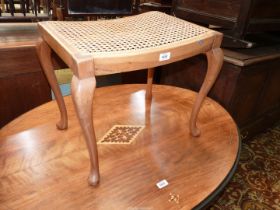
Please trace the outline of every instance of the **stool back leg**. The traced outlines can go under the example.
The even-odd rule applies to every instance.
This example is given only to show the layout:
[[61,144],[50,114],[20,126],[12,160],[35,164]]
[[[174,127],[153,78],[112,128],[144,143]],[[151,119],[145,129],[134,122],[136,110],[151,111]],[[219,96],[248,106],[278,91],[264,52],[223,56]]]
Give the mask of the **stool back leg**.
[[199,136],[201,131],[197,128],[196,123],[199,112],[199,111],[204,100],[215,82],[218,75],[221,69],[223,61],[223,51],[219,48],[214,48],[216,49],[212,49],[206,53],[208,63],[208,67],[206,75],[204,81],[196,99],[192,110],[190,121],[190,131],[193,136]]
[[149,68],[147,71],[147,81],[146,92],[145,99],[146,97],[145,104],[145,124],[148,125],[150,124],[150,115],[152,99],[152,89],[154,73],[155,69],[153,68]]
[[90,172],[88,180],[89,184],[94,186],[98,184],[100,177],[99,172],[98,153],[97,149],[96,138],[94,130],[92,114],[93,114],[93,108],[92,110],[94,92],[96,87],[96,81],[95,77],[91,77],[80,79],[74,75],[72,79],[71,85],[72,97],[76,111],[86,142],[89,154],[91,166]]
[[37,45],[36,47],[37,53],[38,56],[43,70],[51,87],[51,88],[54,93],[60,112],[60,120],[57,124],[57,128],[61,130],[66,129],[67,129],[68,125],[68,121],[67,112],[65,105],[64,100],[59,87],[56,76],[55,75],[53,66],[51,60],[51,50],[46,42],[41,40]]
[[146,94],[146,100],[151,100],[152,98],[152,88],[153,82],[154,72],[154,68],[149,68],[147,74],[147,79]]

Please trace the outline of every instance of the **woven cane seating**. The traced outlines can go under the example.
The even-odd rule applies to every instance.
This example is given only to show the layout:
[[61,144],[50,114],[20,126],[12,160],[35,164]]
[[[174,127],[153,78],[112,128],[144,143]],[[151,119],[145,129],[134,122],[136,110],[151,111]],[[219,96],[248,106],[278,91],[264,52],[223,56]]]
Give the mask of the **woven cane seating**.
[[[171,61],[159,62],[159,58],[157,55],[152,62],[158,63],[147,66],[147,62],[140,66],[138,60],[133,58],[146,54],[149,55],[153,52],[163,52],[180,47],[181,48],[188,45],[195,40],[197,42],[195,47],[204,48],[208,45],[209,50],[215,38],[218,33],[208,29],[159,12],[149,12],[140,15],[112,20],[72,22],[56,21],[50,21],[39,23],[40,30],[47,31],[48,35],[43,33],[45,40],[49,40],[48,36],[52,37],[53,41],[59,43],[67,52],[74,59],[77,55],[81,57],[88,56],[92,56],[95,68],[95,75],[100,75],[126,71],[140,69],[162,65],[173,62],[177,53],[171,56]],[[132,65],[126,66],[120,65],[119,59],[126,59],[121,64],[129,63]],[[48,43],[58,54],[60,53],[56,49],[56,44]],[[138,65],[134,66],[130,62],[136,61]],[[116,63],[112,61],[117,57]],[[189,49],[190,52],[195,49]],[[212,38],[207,40],[210,36]],[[185,47],[184,51],[187,51]],[[113,65],[118,64],[118,66]]]
[[63,129],[67,128],[67,112],[53,72],[50,55],[51,49],[55,51],[73,71],[74,75],[72,81],[72,96],[81,125],[84,133],[91,159],[91,170],[89,180],[90,184],[94,185],[98,183],[99,179],[98,160],[95,136],[92,121],[92,107],[93,94],[96,84],[95,76],[144,69],[148,69],[147,100],[151,99],[152,86],[153,68],[159,66],[174,62],[202,53],[206,54],[208,61],[208,68],[205,80],[194,104],[189,125],[190,131],[193,136],[199,136],[200,132],[196,125],[196,121],[199,110],[203,101],[214,82],[220,70],[223,58],[223,54],[220,48],[222,37],[220,33],[194,24],[160,12],[149,12],[139,15],[112,20],[70,22],[50,21],[38,23],[39,30],[42,36],[42,41],[37,45],[38,53],[43,69],[54,92],[61,112],[61,119],[57,125],[59,129]]
[[52,31],[54,35],[56,35],[57,39],[63,39],[74,49],[75,49],[81,53],[88,53],[93,54],[98,53],[107,54],[123,52],[128,53],[135,51],[158,47],[162,47],[162,45],[172,44],[178,42],[207,33],[209,30],[207,29],[159,12],[150,12],[141,15],[107,21],[69,22],[57,22],[51,21],[42,23],[42,26],[47,29]]

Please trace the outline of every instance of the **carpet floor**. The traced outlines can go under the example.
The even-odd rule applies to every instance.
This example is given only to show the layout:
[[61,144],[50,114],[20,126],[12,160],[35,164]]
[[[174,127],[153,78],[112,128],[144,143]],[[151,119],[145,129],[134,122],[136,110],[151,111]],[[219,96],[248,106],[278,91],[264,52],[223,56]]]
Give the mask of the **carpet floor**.
[[227,186],[224,191],[208,210],[280,210],[280,124],[265,133],[261,134],[250,140],[242,143],[242,148],[240,160],[238,167],[234,176],[230,183]]

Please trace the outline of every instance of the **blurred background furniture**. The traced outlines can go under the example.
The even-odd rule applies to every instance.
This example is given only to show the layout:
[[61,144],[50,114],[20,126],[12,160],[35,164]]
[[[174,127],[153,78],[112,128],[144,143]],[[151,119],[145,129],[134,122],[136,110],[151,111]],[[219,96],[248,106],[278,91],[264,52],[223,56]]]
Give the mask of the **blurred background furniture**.
[[31,22],[45,20],[49,19],[52,12],[51,11],[51,0],[1,0],[0,18],[0,22]]
[[[0,32],[0,112],[0,128],[8,122],[33,108],[51,100],[51,90],[43,73],[36,52],[36,44],[39,38],[39,35],[37,31],[37,23],[1,23]],[[56,57],[53,62],[56,67],[56,69],[64,67],[62,62]]]
[[211,25],[219,26],[224,34],[225,34],[223,44],[224,47],[249,48],[257,44],[249,39],[251,38],[246,35],[269,31],[280,31],[280,1],[270,0],[173,0],[173,4],[174,14],[178,17],[191,21],[206,25],[206,26]]
[[113,18],[117,16],[121,16],[130,15],[138,13],[139,3],[140,5],[140,0],[112,0],[94,1],[66,0],[54,0],[53,7],[54,8],[53,15],[55,19],[61,20],[77,18],[82,19],[95,19],[100,16],[102,17]]
[[160,11],[169,14],[171,14],[172,6],[172,0],[164,0],[146,1],[146,0],[140,3],[139,10],[142,14],[142,12],[153,11]]

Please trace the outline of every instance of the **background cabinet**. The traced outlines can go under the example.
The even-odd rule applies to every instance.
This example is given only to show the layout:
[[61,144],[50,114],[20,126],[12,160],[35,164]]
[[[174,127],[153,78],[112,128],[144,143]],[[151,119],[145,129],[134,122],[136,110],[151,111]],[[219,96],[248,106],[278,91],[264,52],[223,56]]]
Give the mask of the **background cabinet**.
[[178,17],[206,25],[215,25],[221,27],[221,30],[226,34],[223,43],[223,47],[234,47],[238,48],[241,47],[248,48],[253,46],[255,42],[250,40],[250,37],[245,37],[249,34],[267,31],[280,31],[280,1],[270,0],[199,0],[174,0],[173,3],[174,14]]

